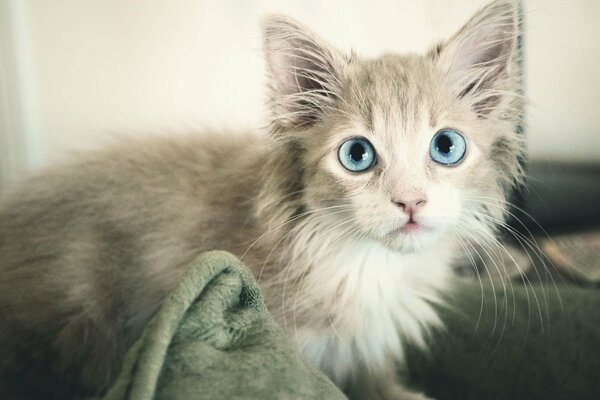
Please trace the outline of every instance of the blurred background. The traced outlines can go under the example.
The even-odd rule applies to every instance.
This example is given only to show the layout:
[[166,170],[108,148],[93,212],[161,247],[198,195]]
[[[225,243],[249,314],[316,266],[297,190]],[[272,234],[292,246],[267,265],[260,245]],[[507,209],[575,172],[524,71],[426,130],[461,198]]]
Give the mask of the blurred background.
[[[265,120],[265,75],[261,50],[260,17],[268,12],[284,13],[298,19],[333,44],[346,51],[351,48],[363,56],[375,56],[384,52],[425,52],[433,42],[448,37],[488,0],[332,0],[328,1],[306,0],[145,0],[0,0],[0,192],[20,174],[53,162],[69,151],[97,146],[122,133],[173,133],[211,129],[260,129]],[[525,18],[524,69],[528,105],[527,116],[530,180],[520,202],[530,217],[522,217],[529,229],[538,230],[538,221],[548,230],[580,229],[581,225],[595,225],[600,217],[600,0],[523,0],[523,14]],[[600,259],[600,235],[592,236],[593,247],[584,263]]]
[[[0,149],[1,180],[4,184],[22,171],[51,161],[67,150],[102,142],[103,137],[124,132],[199,130],[205,127],[244,129],[258,129],[264,121],[264,70],[261,52],[260,17],[269,12],[285,13],[306,24],[327,40],[345,50],[353,49],[364,56],[374,56],[387,51],[425,51],[434,41],[449,37],[485,0],[387,0],[368,2],[360,0],[303,1],[231,0],[159,0],[137,1],[109,0],[1,0],[0,5]],[[600,2],[596,0],[524,0],[524,13],[526,18],[525,69],[527,92],[530,102],[527,119],[530,155],[532,159],[600,163]]]

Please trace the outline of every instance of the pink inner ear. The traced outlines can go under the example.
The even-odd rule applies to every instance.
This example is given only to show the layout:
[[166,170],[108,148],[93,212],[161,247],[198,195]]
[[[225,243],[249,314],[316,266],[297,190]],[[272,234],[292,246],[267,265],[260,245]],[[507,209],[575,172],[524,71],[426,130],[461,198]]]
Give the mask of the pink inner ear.
[[298,91],[299,84],[295,81],[294,66],[295,64],[293,60],[294,49],[290,48],[291,44],[282,38],[274,37],[272,38],[267,38],[266,59],[271,72],[271,77],[274,81],[276,89],[283,95],[287,95]]
[[317,90],[324,87],[320,82],[327,77],[321,77],[324,73],[315,56],[314,51],[301,47],[296,47],[296,43],[288,43],[287,41],[277,40],[272,49],[268,55],[268,61],[271,67],[272,77],[275,81],[276,87],[282,95],[290,95],[304,91],[313,90]]
[[505,64],[509,61],[514,43],[514,26],[510,24],[482,26],[470,33],[458,47],[455,68],[462,69],[473,67],[483,67],[495,65]]
[[267,60],[278,89],[283,96],[305,91],[324,89],[332,83],[339,80],[338,72],[332,52],[322,44],[317,42],[311,37],[296,30],[291,33],[279,35],[275,34],[266,37],[267,45]]
[[507,64],[513,52],[515,43],[517,26],[515,10],[513,5],[509,3],[494,3],[479,12],[447,43],[442,51],[442,61],[454,74],[472,68],[483,68],[494,65]]
[[343,57],[311,33],[297,24],[287,19],[277,18],[265,22],[265,49],[268,66],[273,80],[275,92],[274,96],[276,109],[275,118],[283,125],[287,126],[306,127],[317,121],[325,110],[332,106],[332,100],[337,96],[341,89],[342,62]]
[[514,82],[510,81],[511,77],[508,73],[516,51],[517,22],[513,6],[509,3],[493,4],[485,8],[463,27],[461,31],[441,50],[439,64],[447,73],[447,81],[455,94],[460,98],[469,98],[472,102],[472,108],[477,111],[479,115],[483,116],[492,110],[502,101],[498,89],[510,91]]

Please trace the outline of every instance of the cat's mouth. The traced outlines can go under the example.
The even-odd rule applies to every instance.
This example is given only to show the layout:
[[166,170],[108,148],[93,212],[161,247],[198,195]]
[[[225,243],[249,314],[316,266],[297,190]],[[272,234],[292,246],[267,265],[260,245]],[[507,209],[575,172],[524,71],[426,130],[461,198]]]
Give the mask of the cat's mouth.
[[389,231],[383,241],[392,249],[405,253],[411,253],[417,251],[433,241],[432,240],[436,237],[433,233],[437,230],[433,226],[416,221],[402,221],[394,228]]
[[401,227],[400,226],[400,231],[403,233],[410,233],[417,232],[422,229],[422,225],[418,223],[413,221],[409,221]]
[[414,235],[421,234],[427,231],[431,231],[431,228],[424,225],[412,219],[400,226],[392,230],[389,234],[390,236],[407,235]]

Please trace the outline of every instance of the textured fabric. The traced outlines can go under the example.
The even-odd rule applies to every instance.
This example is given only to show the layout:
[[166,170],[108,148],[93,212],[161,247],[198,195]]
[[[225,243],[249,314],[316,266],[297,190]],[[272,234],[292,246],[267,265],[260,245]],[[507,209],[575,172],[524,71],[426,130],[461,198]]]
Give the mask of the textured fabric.
[[496,284],[495,288],[471,284],[460,287],[451,300],[449,309],[440,311],[447,330],[434,333],[428,353],[413,348],[408,357],[409,381],[416,387],[423,388],[428,395],[440,400],[499,399],[555,400],[600,399],[600,291],[564,286],[558,288],[538,286],[528,290],[522,285],[513,283],[514,293],[508,283],[505,294],[501,284]]
[[[129,352],[120,376],[103,400],[199,399],[344,399],[343,394],[320,372],[304,364],[264,307],[256,283],[245,267],[232,255],[222,252],[210,252],[203,255],[194,262],[180,284],[148,326],[143,336]],[[537,287],[532,291],[516,284],[505,294],[502,287],[465,284],[458,288],[441,314],[447,329],[433,333],[429,350],[409,349],[407,355],[409,372],[402,374],[410,384],[436,399],[600,399],[600,291],[563,287],[558,289]]]
[[156,316],[148,325],[142,337],[129,351],[120,376],[102,400],[204,399],[345,399],[344,395],[320,372],[304,364],[264,307],[257,285],[248,271],[238,260],[228,253],[215,251],[203,254],[190,267],[176,290],[169,296]]

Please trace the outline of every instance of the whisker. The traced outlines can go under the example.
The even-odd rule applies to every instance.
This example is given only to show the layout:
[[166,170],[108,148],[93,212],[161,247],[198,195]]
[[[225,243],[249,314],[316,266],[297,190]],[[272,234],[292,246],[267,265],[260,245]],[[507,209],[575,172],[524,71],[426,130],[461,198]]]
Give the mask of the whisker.
[[347,204],[339,205],[327,207],[319,208],[313,210],[309,210],[296,215],[289,219],[271,228],[266,231],[255,240],[252,243],[242,255],[240,258],[243,259],[256,243],[262,239],[263,237],[277,229],[279,229],[288,224],[296,221],[302,218],[312,214],[332,209],[337,209],[346,207],[350,208],[351,206]]
[[478,279],[480,287],[481,296],[480,309],[475,328],[474,332],[477,333],[480,324],[483,313],[485,301],[484,298],[483,283],[478,269],[475,261],[466,246],[465,241],[457,230],[452,229],[456,235],[459,240],[461,245],[463,248],[472,265]]
[[[559,270],[548,257],[544,253],[540,248],[533,234],[527,227],[518,217],[508,210],[505,211],[524,227],[529,237],[518,231],[503,221],[497,219],[489,215],[483,217],[490,219],[499,226],[507,231],[513,237],[514,237],[524,250],[538,279],[541,283],[543,281],[535,263],[527,249],[528,247],[541,263],[545,273],[551,282],[560,304],[563,309],[563,302],[556,282],[546,262],[547,260],[554,271]],[[479,196],[478,198],[489,200],[495,200],[508,206],[517,207],[508,202]],[[526,215],[533,221],[543,230],[543,229],[532,216]],[[548,304],[546,293],[542,285],[542,292]],[[564,279],[561,275],[557,275],[564,285]],[[528,213],[521,209],[524,214]],[[484,204],[490,205],[488,202]],[[548,234],[544,231],[547,236]]]
[[[539,315],[543,330],[543,318],[541,309],[541,305],[532,283],[509,251],[496,239],[491,236],[487,237],[492,240],[511,260],[518,268],[521,278],[522,278],[526,288],[528,284],[531,289]],[[481,217],[492,221],[498,223],[503,223],[494,219],[491,216],[483,214],[477,214]],[[544,297],[546,308],[547,315],[549,315],[548,306],[548,301],[544,291],[542,291]],[[528,300],[528,306],[531,307],[529,300],[529,294],[527,289],[526,293]],[[528,321],[528,332],[530,328],[530,321]],[[476,224],[474,227],[477,228]]]
[[[492,279],[490,279],[491,289],[492,287],[492,292],[494,300],[494,320],[493,331],[495,331],[498,318],[498,311],[497,294],[496,289],[494,283]],[[485,269],[488,276],[491,276],[490,272],[483,258],[480,253],[476,250],[475,246],[465,237],[467,245],[469,245],[481,261]]]

